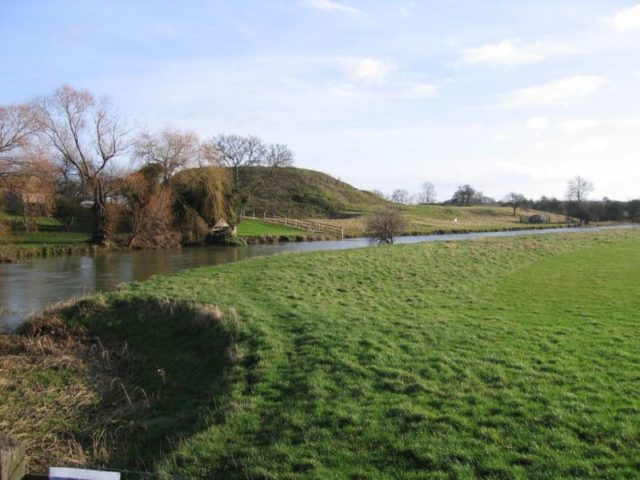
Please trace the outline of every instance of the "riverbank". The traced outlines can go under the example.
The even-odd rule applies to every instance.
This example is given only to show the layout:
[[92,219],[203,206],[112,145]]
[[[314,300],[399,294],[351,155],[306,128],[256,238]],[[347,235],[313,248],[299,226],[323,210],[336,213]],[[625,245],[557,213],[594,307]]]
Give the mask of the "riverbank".
[[[368,238],[358,238],[332,241],[267,243],[247,245],[241,248],[232,248],[222,245],[154,250],[138,250],[120,249],[93,255],[53,256],[34,261],[0,264],[0,291],[4,292],[0,300],[0,330],[7,329],[12,330],[23,321],[26,316],[45,307],[50,304],[97,292],[106,292],[116,290],[120,284],[133,281],[143,281],[154,275],[167,275],[191,268],[226,264],[257,257],[296,252],[309,252],[327,250],[340,250],[369,247],[376,244]],[[579,235],[592,233],[609,228],[632,228],[620,226],[616,227],[573,228],[452,234],[396,237],[396,244],[427,242],[465,241],[485,238],[549,234],[554,235],[566,233]]]
[[0,244],[0,263],[11,263],[34,258],[62,255],[82,255],[98,253],[103,250],[102,248],[91,244],[87,242],[79,242],[67,244],[47,244],[47,243],[31,245],[11,244]]
[[[409,206],[405,206],[403,211],[409,222],[405,235],[451,234],[460,233],[524,230],[539,228],[562,228],[570,225],[562,222],[563,218],[557,215],[550,215],[553,224],[534,225],[517,223],[514,216],[509,213],[509,209],[502,207]],[[46,217],[35,219],[40,231],[29,233],[12,233],[8,235],[0,236],[0,263],[14,262],[33,258],[57,255],[82,254],[105,251],[100,247],[90,245],[89,225],[86,220],[77,224],[73,232],[66,232],[56,220]],[[245,219],[238,226],[238,239],[233,245],[253,244],[251,245],[333,240],[340,239],[336,236],[305,231],[301,229],[269,223],[260,219]],[[354,218],[333,220],[324,218],[322,222],[333,225],[343,230],[344,235],[339,238],[357,238],[366,236],[365,227],[366,214]],[[14,224],[12,231],[19,227],[20,218],[0,213],[0,220]]]
[[[86,239],[53,243],[47,243],[46,234],[42,234],[43,239],[42,243],[15,244],[11,243],[0,243],[0,263],[12,263],[35,258],[40,258],[61,255],[80,255],[95,254],[121,250],[128,250],[126,246],[111,245],[107,246],[100,246],[89,243]],[[274,225],[276,233],[258,234],[239,234],[238,241],[227,245],[235,247],[245,245],[270,245],[282,243],[289,243],[340,240],[337,237],[325,234],[319,234],[288,229],[286,233],[281,232],[278,225]],[[469,229],[459,228],[446,230],[442,229],[432,230],[430,234],[435,235],[449,235],[477,233],[521,231],[568,228],[566,224],[551,225],[547,224],[541,225],[526,225],[518,224],[513,227]],[[421,231],[406,231],[404,236],[425,236]],[[344,239],[350,239],[363,238],[345,234]]]
[[632,406],[640,402],[640,389],[634,377],[640,358],[635,312],[640,311],[640,232],[631,229],[457,242],[408,245],[279,256],[212,268],[204,268],[124,286],[119,292],[86,299],[50,312],[20,335],[1,337],[0,419],[19,418],[20,422],[0,427],[27,443],[37,466],[50,462],[134,466],[187,478],[226,477],[348,478],[352,477],[409,478],[417,472],[432,477],[452,477],[547,478],[549,471],[562,478],[633,477],[640,436],[640,414]]

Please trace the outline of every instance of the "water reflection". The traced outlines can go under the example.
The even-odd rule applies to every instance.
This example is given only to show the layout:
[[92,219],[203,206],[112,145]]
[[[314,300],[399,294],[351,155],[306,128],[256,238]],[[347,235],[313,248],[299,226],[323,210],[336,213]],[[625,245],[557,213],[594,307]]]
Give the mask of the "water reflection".
[[[124,252],[114,252],[91,256],[66,256],[38,259],[21,263],[0,265],[0,327],[14,328],[25,316],[51,303],[99,291],[114,290],[122,282],[141,281],[153,275],[164,275],[199,266],[216,265],[280,253],[357,248],[372,245],[368,239],[361,238],[339,241],[310,242],[270,245],[256,245],[245,247],[209,247],[154,251]],[[565,228],[511,232],[489,232],[485,233],[400,237],[397,243],[408,243],[461,240],[472,238],[499,237],[545,233],[580,232],[586,229]],[[600,230],[596,228],[588,231]]]

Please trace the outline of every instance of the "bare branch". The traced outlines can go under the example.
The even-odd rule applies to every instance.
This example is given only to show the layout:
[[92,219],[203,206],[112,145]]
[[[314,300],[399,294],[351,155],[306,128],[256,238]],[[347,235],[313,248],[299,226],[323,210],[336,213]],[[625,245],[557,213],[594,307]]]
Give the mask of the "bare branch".
[[126,139],[127,133],[121,125],[117,116],[110,107],[106,99],[97,102],[89,92],[64,85],[55,91],[53,95],[37,101],[38,124],[55,149],[61,156],[63,162],[73,167],[83,185],[92,189],[95,214],[94,223],[94,240],[101,243],[105,237],[105,230],[104,226],[106,195],[102,178],[102,173],[112,159],[125,152],[128,146]]
[[165,128],[160,133],[153,135],[147,132],[141,133],[135,143],[135,156],[146,165],[156,164],[162,167],[163,179],[163,183],[167,184],[169,180],[176,172],[193,164],[199,155],[199,140],[197,136],[194,132],[183,132],[169,128]]

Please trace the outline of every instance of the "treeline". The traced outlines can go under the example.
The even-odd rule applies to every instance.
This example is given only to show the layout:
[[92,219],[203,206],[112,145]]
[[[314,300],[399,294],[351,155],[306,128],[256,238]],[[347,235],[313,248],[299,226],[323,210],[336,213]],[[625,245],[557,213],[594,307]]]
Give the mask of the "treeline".
[[[577,219],[584,223],[592,221],[640,221],[640,198],[628,202],[611,200],[605,197],[601,200],[589,200],[588,195],[593,189],[593,183],[580,176],[576,176],[567,181],[567,191],[565,199],[542,196],[539,200],[527,199],[523,194],[516,192],[510,192],[500,200],[486,196],[482,191],[468,184],[458,186],[452,197],[441,204],[446,205],[468,206],[485,205],[496,205],[507,206],[513,209],[514,217],[518,209],[525,210],[531,209],[549,212]],[[406,189],[396,189],[388,198],[380,192],[373,192],[392,202],[399,204],[436,204],[435,188],[431,182],[425,182],[419,194],[411,195]]]
[[156,132],[129,130],[107,98],[96,99],[90,92],[64,85],[51,94],[20,105],[0,105],[0,209],[20,215],[25,231],[37,229],[37,216],[55,216],[68,231],[83,218],[91,223],[93,243],[119,242],[134,247],[166,247],[184,243],[201,243],[206,240],[216,222],[223,218],[234,224],[256,191],[274,190],[281,167],[291,166],[294,160],[292,152],[284,144],[267,144],[256,136],[218,135],[201,141],[195,133],[169,128]]
[[640,199],[637,199],[625,202],[612,200],[605,198],[601,200],[585,200],[578,202],[575,200],[560,200],[554,197],[542,196],[540,199],[527,201],[527,205],[531,208],[568,216],[580,219],[587,223],[590,221],[613,221],[622,222],[627,221],[640,222]]

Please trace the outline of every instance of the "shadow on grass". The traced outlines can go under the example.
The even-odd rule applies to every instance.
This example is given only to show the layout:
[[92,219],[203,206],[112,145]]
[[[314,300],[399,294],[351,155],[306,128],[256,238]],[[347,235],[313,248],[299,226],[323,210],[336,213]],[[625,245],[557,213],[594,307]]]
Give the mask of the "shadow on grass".
[[[235,336],[240,335],[240,325],[233,310],[224,311],[214,306],[193,304],[157,298],[133,299],[116,295],[108,298],[98,296],[76,302],[35,318],[23,328],[21,335],[31,340],[52,342],[59,345],[58,355],[78,356],[87,373],[82,383],[94,394],[95,401],[78,408],[74,414],[82,419],[74,432],[57,432],[70,438],[85,453],[82,457],[92,465],[153,471],[155,463],[172,454],[180,440],[224,419],[233,375],[233,366],[240,358]],[[73,459],[59,458],[57,464],[74,463]]]

